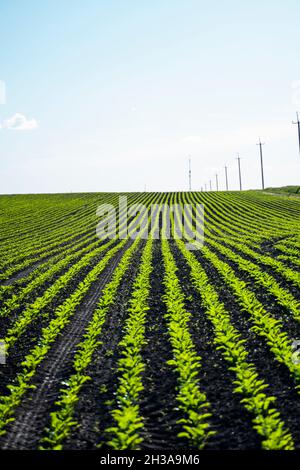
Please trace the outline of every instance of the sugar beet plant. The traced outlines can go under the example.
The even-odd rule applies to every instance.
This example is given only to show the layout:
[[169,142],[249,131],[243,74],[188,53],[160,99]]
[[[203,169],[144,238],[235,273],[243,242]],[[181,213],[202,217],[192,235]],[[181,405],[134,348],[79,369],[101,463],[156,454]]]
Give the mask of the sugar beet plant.
[[[284,450],[299,449],[300,337],[300,274],[300,199],[256,191],[234,192],[191,192],[185,193],[109,193],[0,196],[0,333],[1,339],[0,449],[43,449],[52,450],[85,448],[169,450],[188,449],[230,449],[261,448],[267,450]],[[185,239],[165,239],[168,210],[164,204],[189,204],[187,225],[191,228],[197,214],[204,224],[204,248],[196,244],[194,253],[187,248]],[[109,224],[106,237],[100,240],[95,232],[99,219],[97,208],[104,203],[114,209],[116,225],[122,231],[116,236]],[[216,389],[209,351],[214,354],[222,377],[216,382],[227,388],[221,395]],[[143,225],[137,239],[132,239],[131,229],[138,223],[138,211],[148,223],[149,238]],[[151,204],[157,204],[155,218],[158,240],[153,240]],[[173,223],[180,223],[179,210],[170,211]],[[156,364],[157,348],[162,348],[161,365]],[[119,204],[119,196],[127,197],[127,207]],[[151,396],[160,397],[148,406]],[[157,325],[155,314],[158,310],[161,316]],[[203,334],[199,327],[204,322],[206,330]],[[197,203],[204,204],[204,211],[196,207]],[[159,291],[154,290],[161,280]],[[149,313],[149,305],[156,307]],[[259,351],[267,352],[260,358]]]
[[150,276],[153,268],[152,263],[152,251],[153,241],[151,237],[147,242],[142,256],[140,270],[135,281],[128,311],[129,315],[126,321],[125,328],[125,334],[119,345],[121,352],[121,357],[118,363],[119,379],[116,400],[117,398],[117,406],[111,413],[115,424],[106,430],[109,437],[108,445],[114,449],[118,450],[127,449],[137,449],[142,441],[140,433],[143,426],[143,419],[140,413],[139,401],[141,392],[144,390],[142,375],[145,369],[145,365],[142,354],[142,349],[145,344],[145,326],[146,316],[149,309],[148,303],[150,287]]
[[190,313],[185,309],[185,298],[178,279],[176,275],[177,268],[167,240],[162,240],[162,250],[164,262],[165,274],[164,282],[165,288],[164,302],[166,303],[167,313],[168,330],[174,358],[167,363],[173,367],[177,374],[178,378],[178,390],[176,398],[179,408],[183,415],[177,423],[181,425],[182,429],[178,435],[181,438],[186,438],[189,444],[200,449],[204,448],[207,441],[210,437],[214,435],[214,431],[210,428],[209,419],[211,416],[209,412],[209,405],[206,396],[199,383],[199,379],[201,376],[201,358],[197,355],[189,330]]
[[15,409],[21,402],[22,398],[27,391],[35,387],[31,382],[39,365],[46,356],[50,349],[52,344],[69,321],[75,310],[90,287],[93,282],[95,282],[114,254],[125,244],[126,239],[109,251],[105,257],[96,265],[79,285],[73,294],[61,305],[56,309],[54,317],[46,328],[43,329],[42,335],[38,343],[25,358],[21,364],[22,370],[16,377],[14,384],[8,385],[9,394],[0,396],[0,435],[5,433],[5,428],[10,422],[14,420],[13,416]]
[[56,403],[57,410],[51,413],[51,421],[50,425],[46,430],[46,435],[42,440],[41,449],[48,449],[59,450],[63,448],[63,442],[77,424],[74,415],[75,408],[80,396],[80,392],[84,384],[91,379],[86,372],[88,367],[91,363],[94,355],[97,350],[101,345],[101,331],[110,307],[114,302],[117,295],[120,284],[125,274],[128,270],[133,256],[137,250],[141,239],[137,239],[125,253],[114,273],[112,279],[105,288],[102,294],[99,302],[92,319],[87,328],[82,341],[77,346],[77,350],[73,362],[73,368],[74,372],[68,379],[64,381],[64,386],[60,391],[60,395],[59,399]]
[[218,296],[214,289],[211,285],[205,272],[197,261],[194,255],[186,249],[185,245],[181,241],[177,241],[179,248],[187,261],[191,269],[191,279],[195,287],[201,296],[203,305],[206,310],[206,314],[213,324],[215,332],[215,341],[217,348],[221,350],[225,359],[230,363],[230,369],[236,374],[235,385],[235,391],[243,396],[241,401],[247,410],[253,414],[253,425],[262,439],[262,448],[271,450],[287,449],[293,449],[294,445],[292,437],[281,418],[279,413],[274,407],[275,397],[266,395],[265,391],[267,384],[259,378],[254,366],[247,361],[247,352],[244,345],[245,341],[240,336],[238,332],[231,323],[229,315],[226,311],[223,304],[219,301]]

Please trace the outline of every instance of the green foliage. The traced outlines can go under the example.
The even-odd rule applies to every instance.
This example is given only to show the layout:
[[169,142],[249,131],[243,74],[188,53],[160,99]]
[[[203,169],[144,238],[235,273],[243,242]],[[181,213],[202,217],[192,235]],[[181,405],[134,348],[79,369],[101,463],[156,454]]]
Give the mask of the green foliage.
[[23,369],[16,377],[17,385],[11,385],[8,387],[10,392],[9,396],[0,396],[0,432],[3,432],[9,421],[8,421],[21,400],[26,391],[31,387],[30,382],[34,375],[38,366],[46,356],[50,349],[51,345],[55,340],[68,322],[93,282],[97,280],[100,274],[107,265],[114,254],[123,247],[127,240],[124,240],[109,251],[93,269],[88,274],[69,298],[55,310],[54,317],[46,328],[43,329],[42,336],[37,344],[25,358],[21,365]]
[[218,295],[213,287],[210,283],[207,275],[193,254],[187,250],[182,241],[177,241],[178,246],[185,258],[191,270],[191,278],[194,285],[201,297],[203,306],[206,310],[206,313],[213,325],[215,333],[215,343],[222,353],[224,357],[230,364],[230,369],[235,372],[235,392],[241,394],[243,397],[241,401],[245,407],[253,416],[253,423],[254,427],[262,438],[262,447],[265,449],[282,449],[289,450],[294,448],[293,439],[277,411],[273,406],[276,398],[268,396],[264,391],[268,386],[259,378],[254,365],[248,362],[247,358],[248,354],[245,348],[245,341],[240,338],[240,335],[230,322],[230,317],[224,306],[219,300]]
[[148,302],[150,287],[150,276],[153,268],[152,263],[152,250],[153,242],[150,237],[146,244],[142,257],[139,272],[135,280],[128,310],[129,315],[125,324],[125,333],[119,344],[121,352],[121,357],[118,363],[119,380],[116,398],[117,402],[117,407],[110,412],[116,424],[105,430],[109,437],[108,445],[116,450],[129,449],[138,449],[142,439],[140,435],[140,431],[143,426],[143,419],[140,415],[139,408],[139,398],[141,393],[144,389],[142,377],[145,369],[142,354],[142,348],[146,342],[145,337],[145,326],[146,316],[149,309]]
[[162,240],[162,250],[164,262],[165,274],[164,280],[165,290],[165,294],[163,298],[167,308],[168,331],[172,348],[174,359],[168,361],[168,365],[172,366],[177,373],[178,377],[178,391],[176,399],[183,416],[178,422],[182,428],[177,437],[186,438],[191,445],[203,449],[208,439],[216,433],[210,429],[209,420],[211,416],[208,411],[209,405],[205,394],[199,385],[201,358],[196,354],[194,345],[189,330],[189,324],[190,314],[185,308],[185,298],[178,279],[176,275],[177,268],[169,247],[167,240]]

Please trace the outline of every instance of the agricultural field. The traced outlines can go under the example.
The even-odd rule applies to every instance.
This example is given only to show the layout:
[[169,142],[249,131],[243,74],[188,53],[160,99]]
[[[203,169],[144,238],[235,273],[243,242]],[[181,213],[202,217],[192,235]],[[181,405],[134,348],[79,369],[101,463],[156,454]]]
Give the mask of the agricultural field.
[[[147,207],[157,204],[152,231],[146,237],[142,229],[136,238],[123,236],[126,229],[118,231],[118,236],[99,239],[96,232],[99,219],[98,206],[105,203],[116,207],[117,223],[121,229],[124,218],[119,209],[119,193],[92,193],[0,196],[0,343],[5,354],[0,367],[0,449],[90,450],[95,449],[171,450],[202,449],[278,449],[285,450],[300,449],[300,203],[300,199],[254,191],[241,192],[127,193],[128,205],[142,203]],[[167,237],[166,205],[204,204],[204,245],[190,251],[185,240],[175,236]],[[179,211],[172,211],[172,224],[180,219]],[[191,227],[197,214],[191,208],[189,220]],[[143,219],[150,225],[150,219],[145,211]],[[135,225],[136,218],[131,216],[129,226]]]

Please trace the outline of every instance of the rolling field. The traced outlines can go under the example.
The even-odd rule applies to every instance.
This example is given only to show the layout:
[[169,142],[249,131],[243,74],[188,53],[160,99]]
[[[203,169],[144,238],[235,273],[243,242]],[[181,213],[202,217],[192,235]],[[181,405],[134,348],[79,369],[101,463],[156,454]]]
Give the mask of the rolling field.
[[[300,276],[300,199],[250,191],[246,192],[135,193],[127,194],[128,205],[138,203],[146,205],[204,204],[205,245],[197,250],[189,250],[185,240],[166,236],[166,210],[155,212],[154,225],[160,235],[159,239],[151,236],[125,237],[99,239],[96,234],[98,206],[105,203],[118,207],[120,194],[114,193],[89,193],[54,195],[0,196],[0,338],[6,350],[6,364],[0,364],[0,449],[142,449],[146,450],[225,449],[300,449]],[[191,209],[188,222],[191,226],[197,213]],[[171,216],[174,224],[179,220],[178,210]],[[116,212],[122,230],[123,214]],[[142,217],[146,224],[151,222],[146,212]],[[128,225],[133,227],[136,220],[132,215]]]

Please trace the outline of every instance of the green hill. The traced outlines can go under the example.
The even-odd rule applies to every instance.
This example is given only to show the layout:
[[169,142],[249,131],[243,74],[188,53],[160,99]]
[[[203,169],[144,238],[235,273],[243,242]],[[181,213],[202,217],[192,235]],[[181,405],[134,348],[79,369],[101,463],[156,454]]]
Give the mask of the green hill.
[[265,191],[272,193],[277,193],[291,195],[296,195],[296,194],[300,195],[300,186],[282,186],[284,187],[274,188],[266,188]]

